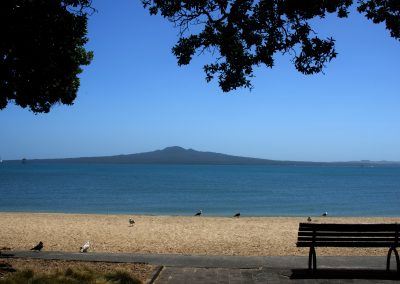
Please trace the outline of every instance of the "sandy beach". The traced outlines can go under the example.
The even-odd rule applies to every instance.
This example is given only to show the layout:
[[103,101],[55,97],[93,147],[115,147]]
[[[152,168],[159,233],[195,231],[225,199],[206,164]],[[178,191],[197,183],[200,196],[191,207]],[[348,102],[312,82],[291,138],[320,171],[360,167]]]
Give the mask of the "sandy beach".
[[[77,251],[88,239],[91,243],[90,251],[171,254],[229,255],[267,255],[271,256],[296,255],[308,255],[308,250],[296,247],[298,224],[307,220],[303,217],[248,217],[232,218],[226,217],[158,216],[69,214],[24,213],[0,213],[0,248],[7,247],[16,250],[28,250],[40,241],[44,242],[44,250],[53,251]],[[389,223],[400,222],[400,218],[372,217],[314,217],[312,222],[327,223]],[[388,249],[317,248],[317,255],[386,255]],[[135,224],[131,227],[128,218],[134,218]]]

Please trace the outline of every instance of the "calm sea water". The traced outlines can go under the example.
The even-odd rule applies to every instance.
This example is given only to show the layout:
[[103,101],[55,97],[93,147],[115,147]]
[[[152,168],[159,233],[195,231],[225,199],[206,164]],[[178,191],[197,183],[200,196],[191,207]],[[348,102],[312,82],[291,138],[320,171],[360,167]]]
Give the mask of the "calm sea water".
[[318,215],[326,211],[332,216],[400,216],[400,167],[376,167],[370,168],[352,167],[240,166],[190,165],[43,165],[38,164],[12,165],[2,163],[0,167],[0,211],[87,213],[181,215],[193,215],[199,209],[203,210],[204,215],[219,216],[230,216],[237,212],[249,216],[309,216]]

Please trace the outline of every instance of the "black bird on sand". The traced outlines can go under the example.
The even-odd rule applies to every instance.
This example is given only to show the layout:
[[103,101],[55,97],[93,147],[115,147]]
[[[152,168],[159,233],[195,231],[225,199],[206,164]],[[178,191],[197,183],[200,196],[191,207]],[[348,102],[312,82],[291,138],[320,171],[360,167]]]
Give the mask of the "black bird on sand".
[[311,222],[312,221],[311,217],[308,217],[307,220],[309,222]]
[[129,222],[130,226],[133,226],[135,223],[135,221],[131,218],[129,218]]
[[41,250],[43,247],[43,242],[40,241],[39,244],[38,244],[34,247],[30,249],[36,251],[41,251]]
[[198,210],[200,211],[193,216],[200,216],[202,214],[202,210]]
[[241,213],[240,215],[240,212],[236,213],[233,217],[240,217]]

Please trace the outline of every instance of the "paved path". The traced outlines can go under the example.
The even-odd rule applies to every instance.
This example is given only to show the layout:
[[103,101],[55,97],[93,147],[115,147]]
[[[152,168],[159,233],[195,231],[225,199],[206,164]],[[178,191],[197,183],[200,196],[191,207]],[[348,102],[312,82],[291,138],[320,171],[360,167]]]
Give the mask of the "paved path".
[[[155,265],[160,265],[176,267],[220,268],[257,268],[261,267],[274,268],[279,268],[302,269],[307,267],[308,263],[308,257],[298,256],[213,256],[191,255],[155,254],[110,253],[96,253],[94,252],[84,253],[44,251],[39,252],[31,251],[4,251],[3,254],[7,253],[13,255],[13,257],[26,258],[55,259],[67,260],[88,261],[118,262],[129,263],[147,263]],[[372,269],[385,269],[386,263],[386,257],[375,256],[367,257],[335,257],[319,256],[317,259],[318,268],[348,268],[355,269],[359,268],[363,269],[367,268]]]
[[256,284],[266,283],[270,284],[279,283],[300,283],[304,284],[341,283],[374,283],[378,284],[383,283],[399,283],[399,278],[393,274],[388,274],[382,271],[362,270],[321,270],[315,274],[309,274],[306,270],[276,269],[265,268],[253,269],[204,268],[187,268],[165,267],[154,282],[156,284],[174,283],[206,284],[227,284],[252,283]]
[[[18,258],[30,258],[113,262],[136,263],[147,263],[157,266],[152,283],[160,284],[167,283],[188,283],[193,284],[202,283],[225,283],[229,284],[242,283],[370,283],[399,283],[399,275],[395,273],[386,273],[385,269],[386,263],[386,257],[325,257],[321,256],[317,258],[318,270],[317,274],[311,274],[306,270],[309,257],[289,256],[253,256],[249,257],[243,256],[210,256],[137,254],[123,253],[77,253],[44,251],[40,252],[24,251],[9,251],[3,252]],[[392,266],[395,267],[395,262],[393,258]]]

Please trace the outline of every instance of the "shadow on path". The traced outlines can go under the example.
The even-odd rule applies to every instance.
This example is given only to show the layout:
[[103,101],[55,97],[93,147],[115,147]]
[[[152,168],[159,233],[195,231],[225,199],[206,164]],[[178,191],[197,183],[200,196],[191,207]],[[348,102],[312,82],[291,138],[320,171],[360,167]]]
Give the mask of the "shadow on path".
[[289,277],[292,279],[365,279],[388,280],[400,280],[400,273],[393,271],[380,270],[362,269],[319,269],[315,272],[311,272],[307,269],[292,269],[292,275]]

